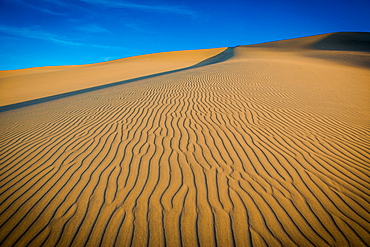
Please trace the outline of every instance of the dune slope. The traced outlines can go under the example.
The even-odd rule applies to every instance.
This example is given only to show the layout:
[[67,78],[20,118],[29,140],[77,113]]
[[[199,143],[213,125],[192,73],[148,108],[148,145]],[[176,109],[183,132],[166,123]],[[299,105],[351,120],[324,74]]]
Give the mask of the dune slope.
[[369,246],[370,221],[369,96],[370,71],[362,66],[346,65],[321,58],[309,57],[302,53],[251,47],[238,47],[233,49],[233,56],[224,61],[152,77],[0,113],[0,179],[0,246],[265,246]]
[[193,66],[219,54],[226,50],[226,48],[217,48],[213,49],[209,49],[189,51],[183,51],[159,53],[126,58],[112,61],[94,64],[73,66],[45,67],[6,71],[0,71],[0,106],[8,105],[52,96],[84,89],[105,85],[112,83],[165,72],[182,69]]

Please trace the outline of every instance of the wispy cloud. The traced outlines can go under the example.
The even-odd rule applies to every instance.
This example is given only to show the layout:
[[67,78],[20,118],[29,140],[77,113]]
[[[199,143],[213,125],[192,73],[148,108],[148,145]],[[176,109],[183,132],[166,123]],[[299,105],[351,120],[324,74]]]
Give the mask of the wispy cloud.
[[146,4],[141,4],[124,1],[99,0],[79,0],[86,3],[91,4],[99,5],[110,8],[125,8],[137,10],[151,11],[167,13],[183,15],[186,15],[196,17],[197,13],[183,6],[173,5],[168,5],[154,4],[150,5]]
[[68,14],[65,12],[61,12],[61,7],[67,8],[65,7],[69,6],[64,2],[57,0],[41,0],[42,4],[38,3],[38,4],[28,2],[25,0],[4,0],[10,2],[19,4],[33,9],[47,14],[53,15],[64,16]]
[[126,22],[124,25],[124,26],[139,32],[149,34],[153,34],[153,31],[149,29],[144,27],[145,26],[135,22]]
[[0,24],[0,32],[10,35],[22,38],[27,38],[48,41],[64,45],[81,46],[88,46],[107,49],[123,49],[120,47],[103,45],[97,44],[93,44],[77,42],[53,33],[43,31],[36,27],[26,28],[21,27],[1,26]]
[[129,1],[115,0],[78,0],[72,1],[50,0],[41,0],[38,2],[43,4],[37,4],[30,2],[26,0],[6,0],[18,3],[42,12],[55,15],[66,15],[66,13],[59,11],[61,8],[68,12],[68,8],[75,7],[80,7],[77,2],[84,3],[90,5],[96,5],[107,8],[123,8],[135,10],[145,11],[149,11],[157,13],[173,14],[178,15],[182,15],[194,17],[198,17],[198,13],[184,6],[177,5],[163,4],[148,4],[134,3]]
[[115,56],[116,57],[106,57],[105,56],[104,61],[110,61],[120,59],[123,57],[119,57]]
[[86,25],[82,25],[74,27],[75,30],[82,31],[88,33],[111,33],[110,31],[100,26],[93,24],[90,24]]
[[17,3],[39,11],[45,13],[53,15],[68,15],[70,8],[77,8],[81,10],[84,8],[78,3],[83,3],[87,6],[98,6],[108,8],[115,8],[136,10],[143,11],[147,11],[155,13],[171,14],[176,15],[180,15],[193,17],[198,17],[200,14],[182,5],[162,4],[158,4],[154,3],[150,4],[135,3],[130,1],[122,0],[76,0],[72,1],[54,0],[41,0],[37,1],[37,5],[34,1],[28,0],[5,0],[13,3]]
[[29,5],[27,6],[31,8],[47,14],[55,15],[60,16],[65,16],[68,14],[64,12],[59,12],[51,10],[52,9],[38,7],[31,5]]
[[[37,5],[48,3],[54,5],[62,6],[66,6],[70,4],[66,1],[60,0],[40,0],[36,1],[26,0],[4,0],[6,1],[16,3],[23,4],[27,4],[32,5],[32,1],[35,5],[37,2]],[[29,3],[30,1],[31,3]]]

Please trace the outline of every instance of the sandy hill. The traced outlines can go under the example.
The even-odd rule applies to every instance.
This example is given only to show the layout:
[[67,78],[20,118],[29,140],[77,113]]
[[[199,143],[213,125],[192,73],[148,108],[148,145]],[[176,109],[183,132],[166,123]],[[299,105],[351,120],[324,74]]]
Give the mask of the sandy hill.
[[0,246],[370,246],[370,106],[369,33],[335,33],[248,46],[155,54],[89,65],[38,68],[13,71],[1,71],[0,159]]
[[75,91],[108,84],[110,83],[161,73],[195,65],[195,64],[220,53],[226,48],[204,50],[171,52],[146,55],[121,59],[117,60],[94,64],[74,66],[63,66],[34,68],[9,71],[0,71],[0,106],[8,105]]

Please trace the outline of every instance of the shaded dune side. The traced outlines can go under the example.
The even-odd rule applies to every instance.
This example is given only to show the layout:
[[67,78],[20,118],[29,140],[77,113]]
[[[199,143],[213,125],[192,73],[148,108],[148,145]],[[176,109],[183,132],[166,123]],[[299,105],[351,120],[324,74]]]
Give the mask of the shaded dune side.
[[235,56],[223,62],[144,79],[130,83],[1,113],[0,160],[1,164],[0,245],[5,246],[114,246],[369,246],[370,210],[369,124],[368,87],[369,71],[343,66],[323,63],[306,58],[288,57],[249,57],[248,49],[234,48]]
[[354,33],[350,33],[343,32],[339,33],[334,33],[313,44],[312,45],[313,50],[305,52],[307,56],[325,59],[338,62],[345,64],[370,68],[370,33],[360,33],[362,32]]
[[328,50],[336,50],[355,51],[359,51],[370,52],[370,32],[338,32],[340,33],[335,33],[328,35],[324,38],[312,45],[313,49]]
[[[111,87],[140,80],[156,77],[157,76],[169,74],[181,71],[199,67],[221,62],[225,61],[233,56],[233,48],[226,48],[225,50],[216,55],[206,59],[194,65],[184,68],[162,72],[158,73],[126,80],[115,82],[93,87],[77,90],[45,97],[40,98],[7,105],[3,106],[0,106],[0,112],[6,111],[32,105],[50,101],[71,96],[102,89]],[[11,93],[10,91],[3,93]],[[63,83],[63,81],[60,82]]]
[[359,66],[367,68],[370,68],[370,32],[339,32],[337,33],[332,33],[299,38],[265,43],[240,47],[245,47],[261,49],[269,49],[279,51],[292,52],[296,52],[309,57],[319,58],[354,66]]
[[353,51],[357,51],[370,52],[370,32],[339,32],[335,33],[331,33],[291,39],[269,42],[258,44],[253,45],[241,46],[242,47],[252,47],[280,49],[288,49],[292,50],[305,49],[332,50]]

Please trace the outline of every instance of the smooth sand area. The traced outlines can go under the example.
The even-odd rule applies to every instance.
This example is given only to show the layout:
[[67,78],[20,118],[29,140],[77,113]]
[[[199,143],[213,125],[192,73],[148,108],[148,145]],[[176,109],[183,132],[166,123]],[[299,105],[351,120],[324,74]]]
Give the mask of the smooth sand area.
[[[136,57],[99,64],[73,67],[45,68],[3,72],[2,94],[13,92],[19,96],[2,99],[2,105],[87,87],[188,67],[200,62],[199,66],[150,77],[123,84],[6,111],[0,113],[0,246],[265,246],[370,246],[370,95],[369,34],[357,33],[336,33],[251,46],[197,51],[178,52]],[[228,58],[206,60],[226,51]],[[51,85],[43,91],[45,83]]]

